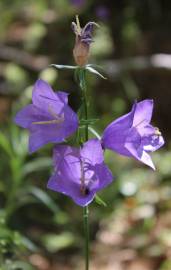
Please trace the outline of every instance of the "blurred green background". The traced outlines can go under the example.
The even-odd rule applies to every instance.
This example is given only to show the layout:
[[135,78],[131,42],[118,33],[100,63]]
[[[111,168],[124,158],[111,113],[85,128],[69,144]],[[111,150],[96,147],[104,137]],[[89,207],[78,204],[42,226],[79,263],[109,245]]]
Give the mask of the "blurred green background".
[[74,80],[72,71],[58,71],[47,66],[52,63],[73,65],[72,51],[75,37],[71,30],[71,23],[79,13],[82,26],[89,21],[96,21],[101,27],[94,32],[94,42],[91,48],[90,63],[102,66],[107,80],[103,80],[90,74],[87,76],[90,102],[89,110],[92,117],[101,119],[94,125],[99,133],[114,119],[130,110],[132,102],[136,99],[154,98],[155,108],[152,123],[160,128],[166,141],[165,147],[152,155],[157,168],[156,172],[135,161],[106,151],[106,161],[116,178],[115,182],[104,190],[100,195],[106,203],[107,207],[93,203],[90,207],[91,261],[91,270],[171,270],[171,151],[170,146],[171,124],[170,118],[171,112],[171,37],[170,33],[171,17],[171,2],[167,0],[146,0],[142,1],[130,0],[125,1],[97,0],[12,0],[0,0],[0,7],[1,22],[0,27],[0,187],[0,270],[32,270],[83,269],[82,253],[83,246],[82,210],[68,198],[60,194],[52,192],[46,189],[46,184],[52,170],[51,158],[53,145],[49,145],[34,154],[29,155],[27,150],[28,132],[15,126],[13,119],[17,111],[31,101],[32,86],[37,78],[42,78],[51,84],[54,89],[70,92],[69,101],[74,110],[78,110],[80,102],[77,85]]

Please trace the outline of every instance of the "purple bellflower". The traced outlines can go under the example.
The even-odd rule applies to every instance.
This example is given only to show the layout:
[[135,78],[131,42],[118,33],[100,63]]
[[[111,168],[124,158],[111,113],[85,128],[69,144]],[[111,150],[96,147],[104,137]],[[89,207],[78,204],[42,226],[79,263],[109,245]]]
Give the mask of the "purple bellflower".
[[164,140],[158,128],[153,127],[150,123],[152,115],[153,109],[153,100],[147,100],[149,99],[137,103],[136,101],[132,108],[131,112],[119,118],[114,121],[109,125],[108,125],[103,134],[102,139],[102,145],[104,148],[110,149],[122,155],[135,158],[149,166],[154,169],[155,169],[154,165],[148,152],[152,152],[158,149],[164,144]]
[[63,145],[55,146],[54,151],[53,158],[55,170],[54,173],[49,180],[47,187],[52,190],[62,193],[72,198],[75,202],[77,204],[81,206],[85,206],[89,204],[93,199],[97,191],[102,189],[112,182],[113,178],[111,172],[107,167],[104,162],[103,151],[100,140],[95,139],[91,139],[84,144],[82,148],[77,148]]
[[77,15],[76,18],[76,23],[74,22],[72,22],[72,26],[71,24],[72,29],[76,36],[75,41],[75,45],[73,50],[73,54],[75,61],[77,65],[82,66],[86,65],[88,60],[89,54],[90,44],[93,42],[92,37],[94,26],[98,26],[99,25],[94,22],[89,22],[82,28],[80,27],[80,23]]
[[64,92],[58,91],[57,93],[53,92],[53,91],[49,84],[42,80],[37,80],[34,86],[32,96],[32,100],[33,104],[29,104],[16,114],[15,120],[16,124],[24,128],[28,129],[30,133],[29,142],[29,152],[31,153],[35,151],[44,145],[50,142],[54,143],[58,143],[62,142],[69,136],[77,130],[78,124],[78,119],[76,114],[68,105],[68,94]]

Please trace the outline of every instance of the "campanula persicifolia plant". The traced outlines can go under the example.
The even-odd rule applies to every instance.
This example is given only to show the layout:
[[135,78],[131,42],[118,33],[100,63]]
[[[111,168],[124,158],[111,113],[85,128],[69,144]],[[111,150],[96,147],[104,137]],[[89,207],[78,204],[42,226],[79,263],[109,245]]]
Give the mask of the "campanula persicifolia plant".
[[[73,69],[75,73],[75,77],[80,87],[82,95],[82,102],[78,116],[68,104],[68,94],[62,91],[54,92],[48,83],[42,80],[38,80],[34,86],[32,96],[32,104],[30,104],[17,113],[15,120],[16,124],[29,130],[29,152],[31,153],[37,150],[45,144],[50,143],[55,143],[53,154],[54,171],[48,182],[47,187],[52,190],[63,194],[70,197],[74,202],[83,208],[83,217],[85,233],[85,269],[89,270],[89,237],[88,214],[88,205],[96,198],[100,199],[96,193],[110,184],[114,178],[110,170],[104,162],[104,153],[105,149],[110,149],[121,155],[134,158],[155,169],[154,165],[149,154],[159,148],[164,144],[164,140],[158,128],[154,127],[150,124],[153,110],[153,100],[149,99],[139,102],[135,102],[132,108],[131,112],[115,120],[107,126],[103,133],[101,138],[97,133],[92,126],[95,121],[89,117],[87,96],[86,77],[86,71],[103,77],[92,65],[88,64],[89,53],[92,41],[92,37],[94,26],[99,26],[93,22],[87,23],[82,29],[77,15],[76,22],[72,22],[72,29],[75,35],[75,45],[73,51],[73,55],[77,66],[68,66],[52,64],[55,67],[61,69]],[[67,138],[75,133],[75,145],[71,146],[67,144]],[[89,139],[89,132],[91,132],[98,138]]]

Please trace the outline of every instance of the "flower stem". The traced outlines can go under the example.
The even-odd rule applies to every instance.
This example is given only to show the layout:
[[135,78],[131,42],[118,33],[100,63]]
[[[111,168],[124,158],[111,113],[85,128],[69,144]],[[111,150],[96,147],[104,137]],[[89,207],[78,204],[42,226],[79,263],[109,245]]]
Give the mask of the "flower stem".
[[[85,206],[83,209],[83,220],[84,228],[85,246],[85,270],[89,270],[89,226],[88,217],[89,213],[88,206]],[[88,120],[88,106],[86,88],[86,82],[85,75],[86,71],[83,67],[79,72],[79,79],[80,87],[82,91],[82,97],[84,109],[84,120]],[[84,135],[84,140],[85,142],[88,141],[89,134],[88,133],[88,123],[85,124]]]
[[85,242],[85,270],[89,270],[89,231],[88,216],[89,213],[88,206],[85,206],[83,209],[83,218],[84,226]]

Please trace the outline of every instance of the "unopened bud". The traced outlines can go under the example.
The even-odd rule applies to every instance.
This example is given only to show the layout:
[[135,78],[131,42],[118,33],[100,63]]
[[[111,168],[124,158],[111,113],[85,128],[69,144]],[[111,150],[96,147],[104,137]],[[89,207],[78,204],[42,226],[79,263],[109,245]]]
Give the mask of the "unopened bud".
[[74,32],[76,36],[74,49],[73,50],[73,54],[76,64],[80,66],[83,66],[87,64],[89,55],[90,45],[93,41],[92,38],[92,34],[94,26],[94,25],[99,26],[94,22],[89,22],[84,26],[86,27],[82,28],[80,27],[80,23],[77,15],[76,18],[76,23],[74,22],[72,22],[72,29]]

